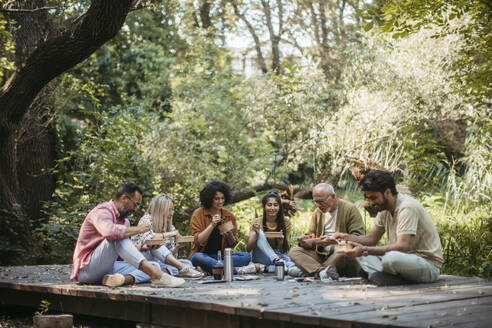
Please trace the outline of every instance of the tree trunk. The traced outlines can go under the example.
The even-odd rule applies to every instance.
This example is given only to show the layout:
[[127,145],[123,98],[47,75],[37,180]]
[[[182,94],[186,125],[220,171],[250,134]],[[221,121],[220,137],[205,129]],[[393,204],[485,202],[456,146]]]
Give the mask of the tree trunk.
[[[26,261],[25,255],[35,255],[37,249],[33,247],[32,230],[38,226],[42,202],[50,199],[56,183],[50,171],[54,167],[56,138],[49,97],[56,85],[56,77],[85,59],[119,31],[131,7],[132,0],[93,0],[89,9],[85,14],[64,24],[55,31],[46,11],[20,12],[11,12],[9,18],[16,21],[16,29],[12,32],[16,45],[16,59],[17,69],[0,90],[0,147],[2,155],[0,159],[0,213],[1,225],[0,256],[2,264]],[[44,6],[44,1],[40,0],[16,1],[16,9],[40,8]],[[53,29],[53,33],[47,33]]]

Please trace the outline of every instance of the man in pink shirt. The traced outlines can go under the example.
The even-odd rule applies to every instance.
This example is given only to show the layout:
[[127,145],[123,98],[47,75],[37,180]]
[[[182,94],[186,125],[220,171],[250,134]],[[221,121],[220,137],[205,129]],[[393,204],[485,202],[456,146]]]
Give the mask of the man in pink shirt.
[[113,265],[119,256],[137,269],[142,271],[151,277],[153,287],[177,287],[184,284],[184,280],[170,275],[161,271],[158,264],[147,261],[143,255],[137,250],[129,238],[134,235],[149,231],[151,227],[149,224],[135,227],[131,227],[127,216],[133,214],[141,204],[143,192],[135,183],[126,183],[118,188],[115,199],[98,205],[88,213],[80,229],[73,256],[73,263],[71,279],[81,283],[94,284],[101,283],[106,286],[113,287],[134,283],[134,276],[130,275],[123,276],[122,274],[113,272]]

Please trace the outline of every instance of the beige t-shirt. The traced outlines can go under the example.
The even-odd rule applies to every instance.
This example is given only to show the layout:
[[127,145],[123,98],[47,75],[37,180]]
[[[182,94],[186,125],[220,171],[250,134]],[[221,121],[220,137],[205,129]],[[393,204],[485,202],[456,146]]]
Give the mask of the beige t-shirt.
[[376,218],[375,225],[384,229],[387,234],[389,243],[395,243],[398,235],[409,234],[414,236],[411,242],[410,249],[408,253],[420,256],[427,260],[431,263],[440,268],[443,262],[443,253],[439,235],[435,226],[429,215],[422,205],[415,199],[410,196],[402,194],[398,194],[396,204],[394,218],[389,211],[385,211],[379,212]]

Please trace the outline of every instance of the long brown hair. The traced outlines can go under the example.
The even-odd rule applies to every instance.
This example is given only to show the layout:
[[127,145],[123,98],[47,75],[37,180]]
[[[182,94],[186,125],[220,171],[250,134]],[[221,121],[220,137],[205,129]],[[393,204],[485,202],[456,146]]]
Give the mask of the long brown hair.
[[263,231],[267,231],[266,220],[266,215],[265,206],[269,198],[274,198],[279,205],[279,210],[276,217],[277,227],[278,231],[283,231],[284,237],[282,247],[282,252],[285,253],[289,250],[288,237],[286,232],[285,221],[282,206],[281,198],[277,192],[269,192],[262,198],[263,216]]

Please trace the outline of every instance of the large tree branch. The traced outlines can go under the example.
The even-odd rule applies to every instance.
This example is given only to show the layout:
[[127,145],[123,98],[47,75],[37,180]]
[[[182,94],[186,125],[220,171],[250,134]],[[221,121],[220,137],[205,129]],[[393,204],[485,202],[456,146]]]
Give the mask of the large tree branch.
[[268,69],[261,49],[261,42],[255,31],[253,26],[246,17],[245,14],[241,13],[237,5],[233,0],[231,3],[234,9],[235,15],[239,17],[246,25],[255,43],[255,47],[257,54],[257,58],[259,66],[263,73],[267,73]]
[[[234,203],[242,201],[250,198],[256,196],[258,192],[260,192],[272,189],[276,189],[280,190],[289,191],[289,186],[287,185],[275,183],[265,183],[265,184],[254,186],[253,187],[237,191],[233,193],[233,198],[232,202]],[[295,189],[294,192],[298,192],[304,190],[302,189]]]
[[279,45],[280,39],[280,35],[276,35],[273,27],[271,11],[271,7],[269,1],[261,0],[262,5],[264,14],[265,15],[266,23],[269,33],[270,37],[272,52],[272,68],[275,72],[279,73],[280,60]]
[[26,61],[11,77],[0,90],[0,130],[10,123],[18,124],[27,111],[30,105],[42,88],[54,78],[87,58],[104,43],[116,35],[121,28],[132,4],[132,0],[93,0],[90,7],[84,16],[74,24],[66,28],[57,35],[40,44],[36,50],[28,57]]

